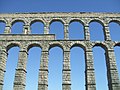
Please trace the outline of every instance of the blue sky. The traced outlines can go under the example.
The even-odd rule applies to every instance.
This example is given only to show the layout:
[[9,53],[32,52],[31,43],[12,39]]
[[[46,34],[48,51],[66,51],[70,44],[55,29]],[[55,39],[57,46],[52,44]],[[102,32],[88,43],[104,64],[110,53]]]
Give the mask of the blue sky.
[[[120,12],[120,1],[118,0],[58,0],[17,0],[0,0],[0,13],[5,13],[26,12]],[[71,70],[72,90],[85,90],[85,75],[84,73],[85,67],[84,50],[79,47],[75,47],[71,49],[70,57],[71,63]],[[62,90],[62,69],[63,53],[62,49],[58,47],[55,47],[49,50],[49,76],[48,85],[49,83],[48,89],[51,90]],[[37,47],[34,47],[30,49],[28,53],[29,53],[27,67],[26,89],[27,90],[37,90],[38,75],[38,71],[40,66],[40,63],[41,49]],[[98,47],[94,47],[93,49],[94,61],[95,74],[96,78],[96,82],[97,90],[108,90],[107,84],[107,77],[105,59],[104,52],[105,52],[102,48]],[[15,72],[15,70],[17,67],[18,56],[19,52],[19,48],[17,47],[13,47],[8,51],[9,55],[8,56],[6,70],[4,82],[4,89],[2,90],[12,90]],[[83,27],[80,23],[76,22],[74,22],[70,24],[69,29],[70,35],[70,39],[83,39]],[[98,23],[94,22],[90,24],[90,28],[91,40],[98,40],[103,41],[104,37],[103,36],[102,26]],[[62,23],[58,22],[55,22],[50,25],[50,33],[52,33],[56,34],[57,39],[63,39],[63,27]],[[120,25],[119,25],[115,23],[110,23],[110,28],[111,36],[112,40],[120,40]],[[31,26],[32,33],[43,33],[43,24],[39,22],[35,23]],[[12,28],[12,33],[22,33],[23,23],[19,22],[15,24],[14,24]],[[119,72],[119,78],[120,76],[120,47],[115,47],[115,53],[117,64],[117,65]],[[3,33],[5,24],[4,23],[0,23],[0,33]]]
[[120,5],[120,1],[118,0],[93,0],[89,1],[87,0],[18,0],[20,1],[12,0],[0,0],[0,12],[118,12],[120,11],[119,7]]

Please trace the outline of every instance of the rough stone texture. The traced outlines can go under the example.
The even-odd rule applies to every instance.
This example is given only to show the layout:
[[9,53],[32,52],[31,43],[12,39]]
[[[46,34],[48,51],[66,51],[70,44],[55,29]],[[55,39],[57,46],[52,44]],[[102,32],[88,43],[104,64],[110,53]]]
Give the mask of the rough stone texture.
[[63,79],[62,90],[71,90],[71,77],[70,79],[71,75],[70,60],[70,51],[64,51],[64,55],[63,66],[63,72],[62,70],[63,74]]
[[27,52],[25,51],[20,51],[19,54],[19,58],[18,65],[16,71],[14,83],[14,90],[21,90],[19,89],[25,90],[25,84],[26,80],[25,82],[26,78],[26,72],[27,58]]
[[[95,76],[94,73],[92,48],[95,46],[100,46],[104,48],[106,52],[105,54],[106,58],[107,73],[109,90],[120,90],[120,83],[117,70],[113,47],[116,45],[120,45],[120,41],[112,41],[110,36],[109,29],[109,23],[113,21],[118,22],[120,22],[120,13],[85,13],[81,12],[83,13],[25,13],[5,14],[0,14],[0,22],[2,22],[6,23],[4,34],[0,34],[0,90],[2,90],[4,83],[4,75],[6,64],[7,56],[7,52],[10,48],[14,46],[18,46],[20,48],[18,64],[16,71],[13,90],[25,90],[26,82],[26,72],[27,57],[27,53],[31,47],[36,46],[42,48],[42,53],[40,63],[39,75],[38,86],[38,90],[48,90],[48,69],[49,71],[48,64],[49,62],[48,57],[49,53],[49,49],[55,46],[60,46],[63,50],[64,54],[63,67],[63,77],[62,90],[71,90],[71,77],[70,56],[70,49],[75,46],[78,46],[84,49],[85,53],[85,76],[86,84],[85,82],[86,90],[96,90]],[[84,39],[82,40],[69,40],[69,24],[73,21],[77,21],[83,24],[84,28]],[[89,23],[93,21],[96,21],[100,23],[104,28],[103,27],[104,35],[104,41],[90,41],[90,38]],[[49,34],[50,24],[51,23],[55,21],[61,21],[64,25],[64,40],[56,40],[54,34]],[[31,34],[30,25],[37,21],[41,21],[44,25],[44,34]],[[23,32],[22,34],[11,34],[11,28],[13,24],[17,22],[18,21],[20,21],[24,23]]]
[[85,60],[86,65],[84,66],[86,66],[85,70],[85,74],[86,78],[85,77],[86,81],[86,90],[96,90],[95,85],[96,85],[95,81],[95,77],[93,65],[93,57],[92,50],[91,48],[88,52],[86,49],[85,54],[85,58],[86,62]]
[[2,50],[0,52],[0,90],[2,90],[3,86],[4,76],[6,63],[7,58],[7,54],[6,51]]
[[41,59],[39,73],[39,77],[38,86],[38,90],[48,90],[47,86],[48,88],[48,51],[45,51],[43,50],[41,55]]

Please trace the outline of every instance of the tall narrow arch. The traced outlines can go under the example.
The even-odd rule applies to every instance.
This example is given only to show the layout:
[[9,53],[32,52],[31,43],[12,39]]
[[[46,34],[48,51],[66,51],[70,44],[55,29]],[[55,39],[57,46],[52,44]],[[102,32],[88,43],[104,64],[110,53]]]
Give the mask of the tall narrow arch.
[[62,66],[63,58],[63,49],[58,46],[55,46],[49,49],[49,63],[48,67],[49,67],[48,82],[48,90],[53,90],[54,89],[58,90],[62,90],[62,68],[63,64]]
[[107,77],[108,79],[107,74],[107,69],[106,62],[107,64],[106,59],[106,58],[104,54],[106,51],[106,47],[105,46],[100,44],[96,44],[93,48],[93,57],[94,61],[95,73],[96,85],[96,89],[99,90],[103,90],[101,89],[108,90],[108,82]]
[[119,41],[120,39],[120,22],[118,21],[112,21],[109,23],[109,27],[111,38],[111,40],[115,41]]
[[81,21],[76,20],[72,20],[69,25],[69,38],[72,39],[84,39],[84,35],[83,24]]
[[14,81],[15,75],[15,73],[17,66],[18,61],[19,53],[20,48],[16,46],[12,45],[14,46],[9,47],[8,52],[8,56],[6,66],[6,70],[4,79],[4,83],[3,90],[13,90]]
[[40,67],[40,62],[41,52],[41,48],[37,45],[30,45],[28,49],[28,54],[27,67],[26,82],[26,90],[32,90],[30,89],[34,90],[32,89],[37,90],[38,88],[38,78],[39,72],[38,74]]
[[71,88],[73,90],[81,90],[79,89],[84,90],[85,90],[85,72],[84,74],[85,70],[85,59],[84,52],[84,48],[81,47],[77,45],[76,45],[72,46],[72,47],[70,51],[70,55],[71,67],[71,85],[72,83]]
[[90,40],[97,41],[104,41],[105,39],[105,33],[103,29],[105,29],[102,27],[104,27],[103,23],[97,20],[93,20],[89,23],[90,35]]

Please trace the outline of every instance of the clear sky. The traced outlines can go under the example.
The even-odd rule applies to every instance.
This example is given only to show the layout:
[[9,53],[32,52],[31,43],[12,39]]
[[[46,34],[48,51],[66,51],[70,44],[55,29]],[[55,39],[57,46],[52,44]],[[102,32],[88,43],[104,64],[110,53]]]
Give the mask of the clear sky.
[[[120,1],[118,0],[0,0],[0,13],[6,13],[25,12],[120,12]],[[85,90],[85,73],[84,75],[85,67],[84,50],[79,47],[75,47],[71,49],[70,57],[71,63],[71,72],[72,90]],[[55,47],[49,50],[49,72],[48,89],[51,90],[62,90],[62,69],[63,53],[62,49],[58,47]],[[38,71],[40,66],[40,63],[41,49],[37,47],[34,47],[30,49],[28,53],[29,53],[27,67],[26,90],[37,90],[38,75]],[[104,53],[106,51],[100,47],[94,47],[93,49],[94,61],[95,74],[96,78],[96,82],[97,90],[108,90],[107,83],[108,85],[107,78],[106,65]],[[4,89],[2,90],[13,90],[13,83],[15,74],[15,70],[17,67],[18,56],[19,52],[19,48],[17,47],[13,47],[8,51],[9,55],[8,54],[7,64],[4,82]],[[70,35],[70,39],[83,39],[84,35],[83,34],[83,27],[80,23],[76,22],[74,22],[70,24],[69,29]],[[90,23],[90,28],[91,40],[95,40],[94,41],[98,40],[103,41],[103,32],[102,27],[99,23],[93,22],[94,23]],[[50,33],[52,33],[56,34],[56,38],[59,39],[63,39],[63,27],[62,23],[58,22],[53,22],[50,26]],[[118,24],[114,23],[110,23],[110,31],[112,40],[120,40],[120,27]],[[32,24],[31,27],[32,33],[43,33],[43,24],[39,22]],[[23,23],[20,22],[16,23],[12,26],[12,33],[21,33],[23,28]],[[119,78],[120,76],[120,47],[115,47],[115,53],[117,64],[117,65],[119,72]],[[0,23],[0,33],[3,33],[5,24],[4,23]]]

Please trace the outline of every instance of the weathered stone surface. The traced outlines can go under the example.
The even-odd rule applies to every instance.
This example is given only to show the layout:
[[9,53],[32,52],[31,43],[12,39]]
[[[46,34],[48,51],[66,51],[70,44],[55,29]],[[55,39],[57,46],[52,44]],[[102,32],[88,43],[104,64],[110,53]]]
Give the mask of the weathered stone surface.
[[[48,74],[49,70],[48,65],[49,62],[48,57],[49,53],[49,49],[55,46],[60,46],[63,50],[64,54],[63,67],[63,73],[62,78],[63,76],[62,90],[71,90],[71,76],[70,55],[70,49],[75,46],[79,46],[84,49],[85,53],[85,76],[86,84],[85,82],[86,90],[96,90],[96,85],[95,81],[93,56],[92,52],[92,48],[95,46],[101,46],[105,49],[106,53],[105,52],[106,60],[108,83],[109,90],[120,90],[120,83],[117,70],[113,47],[116,45],[120,45],[120,41],[112,41],[110,36],[109,29],[109,23],[113,21],[119,21],[120,23],[120,13],[18,13],[14,14],[0,14],[0,21],[7,23],[4,32],[4,34],[0,34],[0,90],[4,89],[3,88],[4,82],[4,75],[6,64],[7,56],[7,52],[11,47],[16,46],[20,47],[19,57],[18,64],[16,71],[14,83],[14,90],[25,90],[26,82],[26,68],[28,52],[31,47],[36,46],[41,48],[42,49],[42,53],[40,63],[39,75],[38,86],[38,90],[48,90]],[[78,21],[83,24],[84,28],[84,39],[82,40],[70,40],[69,37],[69,24],[73,21]],[[104,28],[103,27],[104,35],[104,41],[90,41],[90,37],[89,24],[92,21],[98,21]],[[49,34],[50,24],[54,21],[61,21],[64,25],[64,39],[62,40],[56,40],[55,35],[53,34]],[[30,25],[36,21],[38,21],[43,22],[44,26],[44,33],[42,34],[31,34]],[[24,22],[23,33],[17,34],[11,34],[11,28],[13,24],[14,23],[18,21],[20,21]]]

